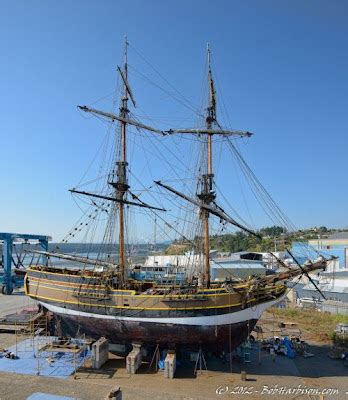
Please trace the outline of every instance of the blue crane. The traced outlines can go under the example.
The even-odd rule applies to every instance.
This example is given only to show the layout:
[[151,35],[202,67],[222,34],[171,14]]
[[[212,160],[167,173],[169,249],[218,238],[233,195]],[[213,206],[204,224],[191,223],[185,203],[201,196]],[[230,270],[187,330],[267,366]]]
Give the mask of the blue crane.
[[48,242],[53,239],[49,236],[43,235],[28,234],[8,233],[0,233],[0,242],[2,242],[2,256],[4,272],[2,287],[2,294],[12,294],[13,290],[12,272],[11,269],[13,256],[12,258],[13,242],[19,239],[27,242],[33,240],[38,241],[41,247],[46,251],[48,250]]

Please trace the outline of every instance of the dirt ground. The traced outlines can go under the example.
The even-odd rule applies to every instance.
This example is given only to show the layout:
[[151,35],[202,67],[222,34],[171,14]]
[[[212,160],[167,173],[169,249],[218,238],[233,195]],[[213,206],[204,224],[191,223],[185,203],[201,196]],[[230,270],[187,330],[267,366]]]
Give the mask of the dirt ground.
[[[85,367],[78,370],[76,379],[69,377],[65,379],[27,375],[16,373],[0,372],[0,400],[23,400],[33,393],[40,392],[72,397],[76,399],[91,400],[105,399],[111,390],[120,386],[125,400],[168,399],[179,400],[218,399],[265,399],[269,397],[276,399],[348,399],[348,368],[344,366],[342,360],[332,360],[327,355],[329,348],[326,344],[310,341],[310,350],[315,356],[307,359],[299,356],[294,359],[289,359],[283,356],[271,356],[268,352],[260,351],[257,343],[251,353],[251,363],[233,361],[231,374],[229,363],[223,363],[221,359],[206,356],[208,370],[194,376],[194,362],[182,361],[176,372],[174,380],[165,378],[162,371],[148,370],[148,364],[144,363],[136,375],[129,375],[125,368],[125,359],[114,356],[98,371]],[[16,303],[19,308],[23,307],[23,298],[15,296],[11,297],[0,296],[0,311],[4,313],[6,307],[13,311]],[[8,347],[15,343],[15,334],[0,333],[0,347]],[[241,371],[246,371],[247,381],[241,381]],[[330,391],[331,395],[318,396],[323,390]],[[305,390],[310,390],[316,394],[307,394]],[[266,314],[262,319],[269,319],[270,315]]]
[[338,323],[348,323],[348,315],[335,315],[308,309],[292,308],[281,309],[279,308],[271,308],[262,315],[263,320],[269,319],[274,322],[275,325],[282,321],[295,322],[298,326],[304,339],[314,341],[318,343],[329,344],[331,343],[333,333]]
[[[77,374],[77,379],[70,377],[65,379],[42,377],[0,372],[0,399],[5,400],[20,400],[25,399],[34,392],[43,392],[86,400],[105,399],[109,391],[119,386],[123,394],[123,399],[139,400],[144,399],[183,399],[246,398],[265,399],[270,390],[283,387],[287,389],[335,389],[335,394],[323,398],[348,399],[348,368],[343,366],[342,360],[332,360],[327,357],[327,347],[311,345],[311,351],[316,355],[310,359],[300,358],[291,360],[281,356],[276,356],[275,360],[267,353],[253,350],[251,356],[251,363],[234,363],[232,367],[233,373],[228,372],[229,366],[216,359],[207,357],[208,371],[204,371],[196,376],[193,375],[194,363],[179,366],[174,379],[166,379],[161,371],[148,371],[148,364],[143,364],[137,374],[132,376],[127,373],[125,367],[125,360],[117,357],[110,359],[101,370],[96,371],[89,368],[81,368]],[[271,397],[275,399],[282,398],[300,399],[319,398],[319,396],[310,397],[306,394],[297,393],[283,396],[275,394]],[[10,344],[12,338],[8,335],[0,335],[0,343]],[[241,381],[241,370],[247,372],[247,381]],[[250,393],[240,394],[241,390]]]

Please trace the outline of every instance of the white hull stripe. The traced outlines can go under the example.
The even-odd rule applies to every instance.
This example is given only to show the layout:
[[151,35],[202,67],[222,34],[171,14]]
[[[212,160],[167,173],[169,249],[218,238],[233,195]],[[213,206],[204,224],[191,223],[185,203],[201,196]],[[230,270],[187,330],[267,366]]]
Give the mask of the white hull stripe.
[[254,319],[259,319],[262,314],[266,309],[279,302],[285,295],[275,300],[263,303],[256,306],[235,312],[218,315],[208,316],[168,318],[146,318],[134,317],[114,316],[102,314],[89,313],[83,311],[73,310],[57,306],[40,301],[41,304],[50,311],[57,314],[99,319],[100,320],[128,321],[133,322],[140,322],[157,323],[170,324],[187,325],[210,326],[234,324]]

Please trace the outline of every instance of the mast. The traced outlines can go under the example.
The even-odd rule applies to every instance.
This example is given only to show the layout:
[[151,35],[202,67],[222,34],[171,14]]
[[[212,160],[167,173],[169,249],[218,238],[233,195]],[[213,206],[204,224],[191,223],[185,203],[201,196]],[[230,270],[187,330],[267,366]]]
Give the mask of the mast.
[[[125,205],[130,205],[160,211],[168,211],[163,208],[154,207],[144,202],[135,194],[129,191],[130,187],[127,178],[127,125],[135,126],[138,130],[142,129],[165,136],[168,133],[137,121],[129,118],[128,99],[132,102],[133,106],[136,107],[136,103],[130,86],[128,80],[128,41],[125,37],[124,64],[122,69],[117,65],[123,84],[123,92],[118,115],[108,112],[106,112],[85,106],[77,106],[82,111],[104,117],[112,121],[118,121],[120,125],[120,149],[114,169],[109,178],[108,184],[114,188],[115,192],[114,196],[109,196],[77,190],[74,188],[70,190],[73,193],[109,200],[117,203],[119,232],[119,260],[118,264],[120,273],[120,286],[126,286],[126,280],[127,264],[125,250]],[[134,201],[130,201],[125,197],[127,192]]]
[[223,209],[215,203],[216,196],[213,185],[214,181],[213,162],[213,136],[217,135],[224,137],[234,136],[243,137],[249,137],[253,135],[250,131],[232,130],[223,129],[216,119],[216,96],[213,78],[211,68],[211,52],[208,44],[207,49],[208,73],[209,99],[205,123],[205,128],[199,129],[192,129],[188,128],[182,129],[171,129],[162,132],[167,135],[178,134],[189,134],[201,136],[203,135],[205,139],[207,161],[205,171],[201,176],[199,182],[200,188],[196,195],[198,200],[191,198],[164,184],[159,181],[154,182],[158,185],[184,199],[200,208],[200,218],[203,224],[204,254],[204,264],[203,279],[206,287],[210,287],[210,254],[209,231],[209,216],[212,214],[254,236],[261,237],[256,233],[242,225],[226,214]]
[[124,78],[124,92],[121,101],[120,111],[119,115],[124,121],[120,121],[121,127],[121,144],[119,160],[116,162],[117,176],[117,181],[115,186],[116,192],[116,197],[119,201],[118,205],[119,217],[119,266],[121,274],[121,284],[124,285],[126,281],[126,261],[125,252],[124,229],[124,201],[125,194],[129,188],[127,181],[126,169],[128,164],[127,161],[126,134],[126,128],[127,124],[125,121],[128,117],[129,112],[128,107],[128,92],[127,81],[128,77],[127,56],[127,51],[128,45],[127,38],[125,38],[124,70],[123,72]]
[[[213,181],[214,173],[213,175],[212,146],[212,140],[213,136],[211,133],[207,133],[207,160],[206,173],[202,175],[202,184],[201,193],[197,195],[205,205],[209,206],[216,198],[215,193],[213,190]],[[209,43],[207,47],[208,67],[208,75],[209,97],[209,104],[207,109],[206,126],[208,132],[212,130],[212,126],[216,116],[216,107],[214,83],[212,78],[211,65],[211,55]],[[209,228],[209,212],[206,210],[202,210],[201,217],[203,221],[204,233],[204,282],[207,287],[210,287],[210,251]]]

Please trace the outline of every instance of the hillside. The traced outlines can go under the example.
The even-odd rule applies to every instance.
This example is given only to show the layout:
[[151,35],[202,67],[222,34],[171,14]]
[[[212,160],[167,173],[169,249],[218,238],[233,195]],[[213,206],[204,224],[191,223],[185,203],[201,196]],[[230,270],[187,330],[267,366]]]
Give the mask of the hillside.
[[[262,237],[261,239],[241,231],[228,234],[210,236],[210,248],[222,252],[228,252],[251,251],[259,252],[278,251],[283,251],[287,248],[291,247],[293,242],[297,242],[301,241],[306,242],[312,239],[316,239],[319,235],[323,238],[334,232],[343,231],[341,230],[329,229],[323,226],[300,230],[296,232],[288,233],[283,227],[277,226],[261,228],[258,232]],[[192,244],[182,240],[176,240],[165,251],[166,254],[183,254],[192,248]],[[202,247],[202,238],[196,237],[193,241],[197,249]]]

